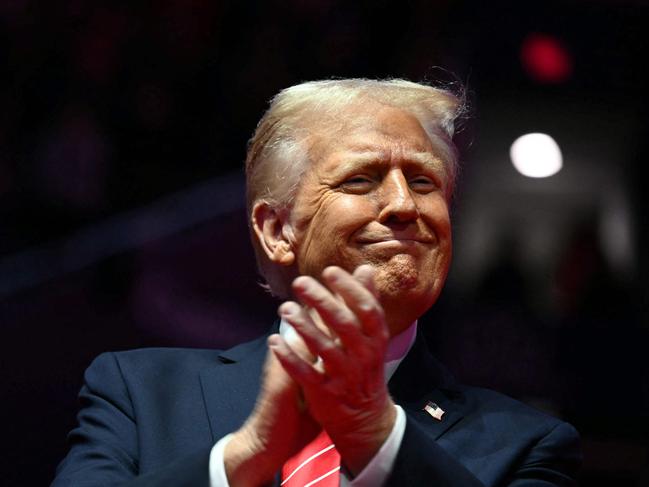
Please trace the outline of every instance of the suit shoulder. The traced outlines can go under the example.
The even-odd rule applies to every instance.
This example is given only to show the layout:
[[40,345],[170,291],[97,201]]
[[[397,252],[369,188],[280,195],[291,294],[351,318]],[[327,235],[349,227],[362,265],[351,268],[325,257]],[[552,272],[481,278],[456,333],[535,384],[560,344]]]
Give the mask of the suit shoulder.
[[254,340],[237,345],[229,350],[189,348],[146,348],[102,353],[93,362],[87,370],[86,375],[93,372],[101,376],[121,375],[123,379],[138,379],[142,381],[164,378],[166,380],[187,378],[206,368],[244,359],[261,346],[265,346],[265,337],[260,337]]
[[571,430],[577,433],[572,426],[560,419],[544,411],[501,393],[487,389],[462,385],[461,390],[472,409],[498,423],[501,419],[518,425],[532,427],[540,433],[552,431],[557,428],[561,430]]
[[[232,361],[237,361],[243,359],[261,347],[265,347],[266,340],[266,336],[263,335],[252,340],[238,344],[229,349],[174,348],[170,347],[144,348],[113,352],[108,352],[107,355],[113,355],[120,364],[141,364],[149,362],[162,363],[172,363],[175,365],[186,363],[193,365],[201,364],[210,365],[220,361],[221,360],[225,362]],[[101,357],[107,354],[102,354],[97,358]]]
[[184,372],[194,372],[203,368],[220,363],[219,357],[222,350],[183,348],[143,348],[102,354],[112,356],[122,373],[130,376],[135,375],[147,375],[151,373],[157,376],[165,376],[182,374]]
[[218,349],[181,348],[173,347],[151,347],[111,352],[107,352],[114,355],[120,361],[137,361],[158,360],[162,361],[169,360],[176,361],[180,359],[185,360],[211,360],[218,356],[223,351]]
[[85,371],[84,378],[87,384],[98,384],[103,381],[110,380],[126,381],[136,379],[143,381],[162,378],[180,377],[195,373],[206,367],[220,364],[219,356],[220,350],[178,348],[145,348],[132,350],[102,353],[96,357]]

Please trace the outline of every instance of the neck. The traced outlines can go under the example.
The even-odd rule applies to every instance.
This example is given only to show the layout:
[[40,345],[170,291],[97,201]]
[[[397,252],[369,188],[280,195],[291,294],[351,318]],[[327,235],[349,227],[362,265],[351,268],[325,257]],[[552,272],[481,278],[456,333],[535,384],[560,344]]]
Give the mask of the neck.
[[386,362],[402,359],[410,349],[416,337],[417,327],[417,320],[400,333],[391,337],[387,349],[385,359]]

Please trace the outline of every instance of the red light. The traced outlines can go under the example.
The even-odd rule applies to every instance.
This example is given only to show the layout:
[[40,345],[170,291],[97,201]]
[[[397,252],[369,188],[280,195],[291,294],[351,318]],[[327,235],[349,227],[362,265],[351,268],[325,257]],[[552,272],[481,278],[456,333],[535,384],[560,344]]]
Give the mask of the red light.
[[551,36],[542,34],[531,34],[524,41],[521,48],[521,60],[524,68],[530,77],[536,81],[543,83],[560,83],[566,81],[572,73],[573,67],[572,58],[560,41]]

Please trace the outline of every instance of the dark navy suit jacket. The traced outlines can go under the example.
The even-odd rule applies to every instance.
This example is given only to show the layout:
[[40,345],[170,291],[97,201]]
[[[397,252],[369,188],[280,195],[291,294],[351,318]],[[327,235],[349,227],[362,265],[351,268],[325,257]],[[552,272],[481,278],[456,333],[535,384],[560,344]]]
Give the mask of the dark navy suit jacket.
[[[211,448],[218,439],[237,429],[251,412],[258,392],[260,375],[266,352],[265,337],[225,351],[182,349],[146,349],[100,355],[87,370],[80,396],[82,408],[78,416],[79,426],[69,434],[70,452],[59,466],[54,487],[136,486],[209,486],[208,461]],[[422,337],[418,336],[412,349],[390,380],[389,386],[393,399],[404,408],[407,416],[406,430],[388,485],[446,487],[575,485],[574,479],[580,462],[578,434],[570,425],[495,392],[458,385],[429,352]],[[427,401],[434,401],[446,412],[440,422],[422,409]]]

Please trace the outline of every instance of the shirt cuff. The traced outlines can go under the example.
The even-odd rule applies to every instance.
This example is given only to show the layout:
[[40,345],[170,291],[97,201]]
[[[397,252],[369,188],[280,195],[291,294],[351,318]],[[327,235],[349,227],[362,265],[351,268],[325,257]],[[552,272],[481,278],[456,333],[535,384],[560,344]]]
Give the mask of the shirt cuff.
[[393,428],[388,437],[377,453],[360,473],[353,480],[349,480],[344,472],[341,471],[340,482],[340,487],[380,487],[385,483],[391,472],[402,442],[406,426],[406,418],[405,413],[400,406],[395,405],[396,411],[396,418]]
[[224,450],[231,438],[233,434],[228,434],[217,442],[211,449],[209,461],[209,469],[210,487],[229,487],[227,476],[225,471],[224,458]]

